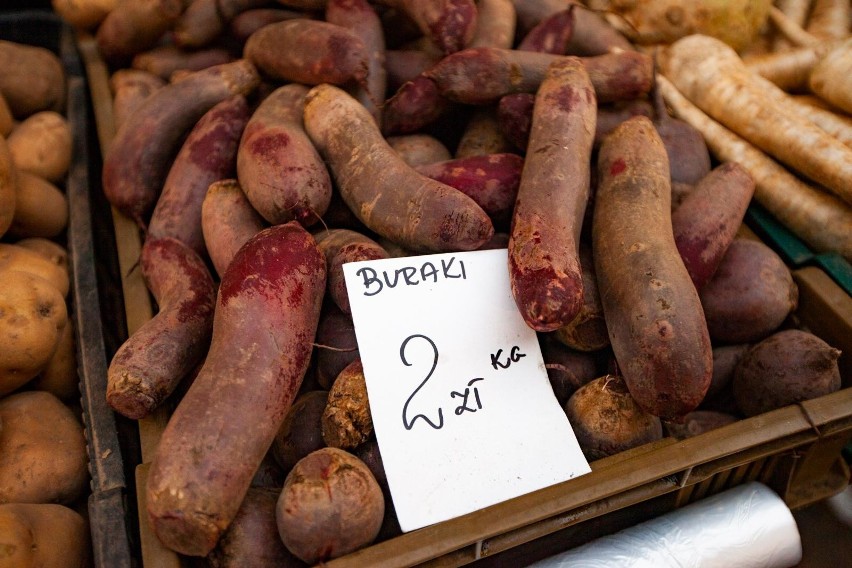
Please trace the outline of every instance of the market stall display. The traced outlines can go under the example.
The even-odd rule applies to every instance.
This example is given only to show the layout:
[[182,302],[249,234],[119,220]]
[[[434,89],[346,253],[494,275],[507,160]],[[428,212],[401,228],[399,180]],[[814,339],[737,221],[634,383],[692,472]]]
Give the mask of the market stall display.
[[[839,452],[852,436],[848,404],[852,307],[844,279],[852,230],[847,145],[827,121],[831,109],[812,120],[776,85],[758,77],[750,68],[773,33],[812,47],[825,40],[817,25],[807,30],[767,3],[749,13],[726,12],[744,25],[715,28],[676,2],[677,21],[635,20],[637,13],[596,12],[574,2],[401,1],[331,0],[314,4],[280,0],[273,15],[267,2],[156,1],[71,13],[79,7],[57,1],[53,8],[75,27],[96,119],[103,168],[99,180],[112,212],[124,308],[123,345],[108,354],[110,369],[102,393],[83,380],[86,393],[137,424],[141,449],[135,485],[141,558],[145,564],[180,567],[196,556],[211,565],[240,564],[239,536],[230,530],[265,513],[259,534],[272,534],[269,502],[256,496],[255,486],[292,487],[301,462],[323,445],[343,447],[382,489],[383,520],[346,514],[334,533],[296,534],[278,502],[280,541],[268,550],[334,566],[486,563],[499,552],[532,561],[576,527],[614,528],[618,515],[647,505],[656,514],[751,480],[764,481],[793,508],[830,496],[848,484],[850,470]],[[360,360],[340,262],[492,248],[508,249],[513,299],[539,337],[553,389],[577,433],[593,472],[441,523],[404,533],[394,526],[392,490],[382,486],[382,461],[364,448],[376,442],[363,389],[350,383]],[[782,371],[820,361],[815,377],[768,383],[754,358],[791,336],[797,348],[783,347]],[[767,234],[764,211],[779,220],[810,249],[797,263]],[[297,232],[317,262],[288,239],[271,243],[276,258],[249,262],[260,239],[281,231]],[[419,164],[398,145],[402,136],[425,136],[445,150]],[[275,440],[298,437],[296,426],[309,428],[299,456],[276,460]],[[11,220],[11,227],[35,227],[30,237],[48,237],[63,220],[54,214],[46,221]],[[757,104],[776,110],[768,125],[743,117],[737,107]],[[325,402],[301,420],[287,417],[308,394]],[[405,270],[379,276],[387,289],[419,282]],[[823,92],[816,82],[829,50],[811,51],[815,96]],[[60,166],[34,163],[25,167],[55,184]],[[38,130],[68,135],[52,114],[40,114]],[[213,293],[198,331],[186,316]],[[617,408],[626,421],[600,419],[602,399]],[[236,33],[237,18],[253,12],[261,22]],[[50,204],[57,193],[43,185],[27,192]],[[567,378],[579,357],[592,371]],[[159,325],[167,340],[151,343],[149,330]],[[8,137],[11,157],[27,146]],[[419,66],[397,65],[404,56],[417,55]],[[257,293],[266,300],[242,313]],[[719,76],[706,86],[710,62]],[[322,271],[322,282],[301,281]],[[738,10],[734,1],[715,9]]]

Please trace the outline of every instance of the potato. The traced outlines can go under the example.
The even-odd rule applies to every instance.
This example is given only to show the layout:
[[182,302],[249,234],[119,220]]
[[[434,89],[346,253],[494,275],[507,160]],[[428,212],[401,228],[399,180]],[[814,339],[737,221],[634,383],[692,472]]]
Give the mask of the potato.
[[605,457],[653,441],[661,439],[663,433],[661,419],[644,411],[631,396],[623,379],[614,375],[606,375],[593,380],[577,390],[566,403],[565,410],[584,455],[591,461]]
[[58,290],[63,297],[68,295],[70,284],[68,272],[40,254],[28,249],[14,244],[0,243],[0,272],[10,270],[26,272],[42,278],[47,281]]
[[15,503],[13,504],[0,504],[0,568],[40,568],[45,567],[84,568],[90,566],[89,529],[87,522],[79,513],[65,506],[56,504],[43,504]]
[[0,137],[7,137],[15,126],[16,122],[12,114],[8,104],[4,96],[0,92]]
[[19,237],[41,237],[50,238],[59,236],[67,227],[69,216],[69,207],[66,195],[54,184],[38,175],[19,169],[17,176],[15,215],[7,233]]
[[68,273],[69,267],[68,252],[66,248],[59,244],[47,238],[41,237],[29,237],[18,240],[14,243],[18,246],[23,247],[38,253],[60,267]]
[[68,318],[65,300],[55,287],[39,276],[18,270],[0,270],[0,396],[8,394],[31,380],[46,366],[55,353]]
[[290,552],[307,563],[313,564],[343,555],[368,545],[376,538],[384,516],[384,499],[380,486],[366,465],[354,455],[337,448],[323,448],[310,454],[298,462],[288,475],[276,507],[276,520],[280,537]]
[[102,22],[107,15],[117,4],[119,0],[51,0],[51,5],[54,11],[59,15],[61,19],[67,22],[73,27],[88,30],[93,29]]
[[1,135],[0,138],[0,238],[6,233],[14,218],[16,202],[16,172],[13,160],[6,141]]
[[745,354],[737,365],[734,373],[733,390],[737,405],[746,416],[752,416],[831,393],[841,389],[841,378],[837,361],[841,352],[813,334],[801,330],[792,329],[777,332],[755,345]]
[[18,170],[27,171],[55,183],[63,180],[70,166],[72,157],[72,133],[69,121],[61,114],[49,110],[35,113],[22,120],[7,138],[8,146]]
[[79,378],[77,372],[76,344],[75,340],[73,320],[69,319],[62,333],[55,352],[39,375],[30,381],[28,385],[30,389],[50,392],[64,402],[69,403],[74,402],[80,398]]
[[20,119],[43,110],[51,110],[60,111],[64,109],[66,94],[66,79],[64,67],[58,56],[48,49],[0,39],[0,90],[14,116]]
[[0,401],[0,417],[3,423],[3,430],[0,439],[0,503],[53,503],[68,504],[73,503],[83,495],[87,487],[88,478],[86,445],[82,426],[71,410],[52,394],[40,391],[26,391],[10,395]]

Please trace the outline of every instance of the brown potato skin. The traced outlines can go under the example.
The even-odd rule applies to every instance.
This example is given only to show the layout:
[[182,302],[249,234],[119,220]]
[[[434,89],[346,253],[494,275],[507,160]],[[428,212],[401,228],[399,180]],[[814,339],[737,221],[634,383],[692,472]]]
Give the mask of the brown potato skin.
[[3,435],[0,447],[0,503],[49,503],[72,504],[85,493],[89,476],[87,467],[88,459],[82,425],[70,409],[52,394],[42,391],[24,391],[0,398],[0,419],[3,425]]
[[72,160],[72,133],[70,124],[64,116],[54,111],[47,110],[34,113],[21,121],[7,138],[9,148],[18,171],[27,171],[54,183],[62,181],[67,173]]
[[69,206],[67,196],[59,187],[47,180],[35,174],[20,169],[17,173],[15,213],[12,223],[7,233],[18,238],[36,237],[54,238],[60,236],[67,227],[69,216]]
[[143,276],[159,307],[159,311],[119,347],[108,368],[106,400],[114,410],[131,419],[140,419],[150,414],[174,391],[180,381],[192,371],[205,356],[211,335],[215,300],[215,288],[213,280],[203,260],[184,243],[171,237],[158,238],[148,237],[143,244],[140,263]]
[[287,477],[276,507],[276,520],[280,536],[286,547],[297,557],[310,564],[340,556],[368,545],[376,538],[382,523],[385,506],[381,488],[368,467],[354,455],[337,448],[323,448],[312,453],[299,461]]
[[613,375],[606,375],[593,380],[580,388],[571,396],[565,406],[566,415],[574,430],[583,453],[590,461],[600,459],[662,438],[662,423],[658,417],[643,410],[631,395],[623,378]]
[[591,155],[596,118],[596,99],[588,74],[578,58],[567,58],[552,65],[536,96],[529,144],[512,217],[508,250],[511,291],[523,318],[529,327],[540,332],[553,331],[570,323],[578,314],[583,304],[583,283],[579,257],[580,233],[590,190]]
[[32,273],[19,270],[0,269],[0,345],[4,346],[0,352],[0,396],[7,395],[28,382],[43,370],[55,353],[68,319],[67,309],[64,297],[50,282]]
[[237,177],[249,202],[271,224],[283,223],[295,219],[307,227],[317,222],[327,209],[331,198],[332,186],[328,169],[306,133],[301,120],[308,88],[300,84],[292,83],[278,88],[264,98],[252,115],[244,131],[237,154]]
[[215,66],[196,72],[178,82],[168,84],[147,97],[127,119],[118,130],[104,157],[102,181],[104,192],[110,204],[142,226],[147,223],[147,217],[155,205],[175,155],[178,151],[185,135],[205,113],[218,103],[237,94],[248,94],[259,85],[260,79],[254,66],[245,59]]
[[148,228],[148,236],[153,238],[172,237],[184,243],[200,255],[205,255],[206,249],[201,222],[202,203],[211,183],[236,176],[236,159],[240,138],[250,117],[250,108],[244,96],[236,95],[217,104],[202,116],[190,132],[174,160],[152,214]]
[[734,372],[733,391],[737,406],[746,416],[752,416],[835,392],[841,388],[841,378],[837,361],[841,352],[813,334],[802,330],[791,329],[777,332],[756,344],[741,358]]
[[745,238],[736,238],[731,242],[714,275],[700,290],[700,296],[711,338],[718,343],[751,343],[765,338],[778,329],[787,317],[798,306],[798,288],[792,277],[791,271],[774,251],[762,242]]
[[243,244],[268,225],[247,199],[239,183],[235,178],[213,182],[209,187],[202,203],[201,224],[207,253],[218,275],[222,276],[236,253]]
[[63,297],[67,296],[70,288],[69,274],[66,267],[59,265],[52,260],[35,251],[16,244],[0,243],[0,271],[11,270],[26,272],[44,279],[60,293]]
[[9,41],[0,40],[0,90],[14,116],[20,120],[40,111],[46,110],[63,111],[66,100],[66,76],[63,64],[57,55],[46,48]]
[[[408,166],[388,144],[369,113],[356,100],[339,88],[327,84],[313,87],[307,96],[304,118],[306,132],[328,164],[343,199],[361,221],[374,232],[412,250],[439,252],[474,250],[489,240],[495,231],[487,215],[472,199],[455,189],[421,175]],[[351,160],[354,151],[361,159]]]
[[[222,277],[216,304],[211,345],[203,367],[168,422],[151,465],[146,489],[147,517],[156,534],[166,547],[189,556],[206,556],[233,519],[286,414],[296,396],[308,366],[326,280],[325,261],[308,232],[293,222],[264,229],[241,248]],[[246,381],[250,379],[252,388],[247,389]]]
[[0,550],[6,551],[0,558],[0,568],[34,568],[60,566],[67,568],[86,568],[91,565],[90,550],[90,529],[86,520],[74,510],[63,505],[44,503],[0,503]]
[[40,254],[67,272],[69,268],[68,252],[66,248],[54,241],[43,237],[28,237],[16,241],[15,245],[31,250]]
[[58,342],[55,352],[38,376],[28,383],[28,388],[49,392],[67,404],[75,403],[79,398],[81,393],[79,387],[80,381],[77,371],[77,365],[75,331],[73,320],[69,319]]
[[601,145],[598,160],[598,180],[592,229],[593,256],[600,294],[612,346],[621,373],[632,395],[645,410],[663,419],[677,418],[695,409],[705,396],[712,376],[712,352],[708,330],[699,296],[678,253],[671,228],[669,167],[666,151],[650,119],[638,115],[622,123]]
[[14,218],[17,193],[16,171],[8,145],[4,137],[0,137],[0,238],[6,233]]

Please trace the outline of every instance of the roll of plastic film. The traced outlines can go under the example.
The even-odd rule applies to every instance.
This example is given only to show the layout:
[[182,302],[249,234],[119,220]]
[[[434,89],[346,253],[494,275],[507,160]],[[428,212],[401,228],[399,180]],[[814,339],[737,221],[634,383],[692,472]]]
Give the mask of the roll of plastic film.
[[792,513],[780,497],[765,485],[752,481],[611,535],[603,537],[571,550],[535,563],[530,568],[773,568],[791,568],[800,562],[802,557],[801,538]]

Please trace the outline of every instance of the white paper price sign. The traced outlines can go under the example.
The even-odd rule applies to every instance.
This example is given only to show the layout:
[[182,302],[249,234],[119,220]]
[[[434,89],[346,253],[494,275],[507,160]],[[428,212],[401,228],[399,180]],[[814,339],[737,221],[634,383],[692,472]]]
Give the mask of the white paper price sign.
[[343,266],[364,371],[373,421],[398,520],[404,532],[456,517],[591,471],[569,423],[550,386],[535,332],[525,325],[510,293],[506,249],[356,262]]

